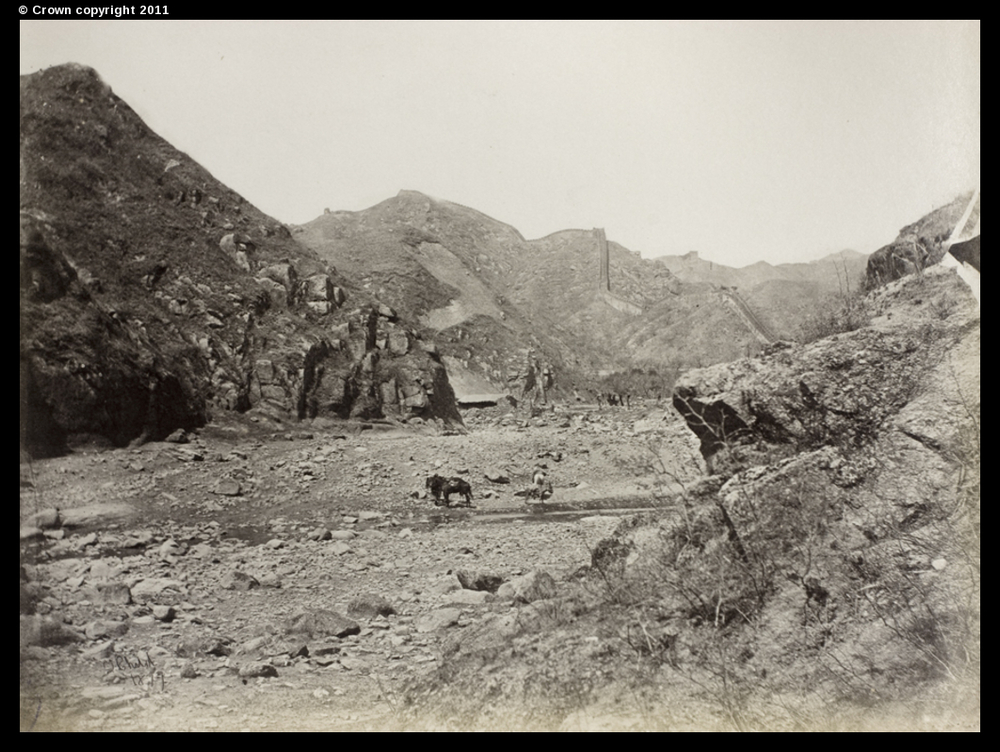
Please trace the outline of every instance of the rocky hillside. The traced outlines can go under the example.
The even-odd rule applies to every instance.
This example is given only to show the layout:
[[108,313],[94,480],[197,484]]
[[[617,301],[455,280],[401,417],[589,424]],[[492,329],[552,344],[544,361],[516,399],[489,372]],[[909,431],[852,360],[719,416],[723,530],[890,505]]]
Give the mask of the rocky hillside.
[[738,293],[776,339],[801,341],[810,337],[810,322],[818,308],[824,310],[835,307],[840,300],[859,289],[863,284],[868,256],[851,250],[844,250],[812,262],[772,265],[761,261],[738,269],[701,259],[696,251],[680,256],[663,256],[656,259],[682,281],[693,287],[708,289],[730,288]]
[[416,683],[413,721],[482,728],[493,720],[567,728],[713,728],[734,730],[889,729],[929,726],[978,727],[981,670],[979,431],[980,322],[975,299],[953,270],[936,267],[891,283],[867,296],[872,317],[866,326],[804,345],[780,342],[759,356],[689,371],[679,378],[672,402],[699,441],[709,474],[677,491],[667,490],[677,476],[665,468],[656,511],[623,521],[613,535],[593,546],[590,566],[558,582],[518,613],[497,613],[455,634],[436,673]]
[[[667,370],[719,362],[757,352],[768,340],[798,337],[818,298],[847,293],[849,275],[860,276],[859,254],[846,253],[820,263],[771,267],[765,264],[707,279],[673,272],[666,263],[646,260],[613,241],[608,243],[610,295],[602,295],[599,286],[599,242],[594,230],[565,230],[528,241],[516,229],[472,209],[412,191],[402,191],[395,197],[360,212],[331,211],[292,232],[322,259],[362,281],[363,285],[398,309],[418,318],[430,335],[439,334],[450,365],[474,373],[499,390],[522,369],[528,348],[537,351],[561,376],[556,386],[591,385],[595,373],[629,369],[633,364],[667,366]],[[768,335],[748,327],[738,306],[751,307]],[[740,291],[722,289],[739,281]]]
[[[963,702],[979,702],[979,505],[980,321],[973,296],[954,272],[937,266],[874,291],[867,299],[874,316],[868,326],[806,345],[775,348],[760,357],[689,372],[678,381],[673,403],[699,438],[712,477],[689,511],[701,542],[691,561],[674,572],[680,583],[687,571],[699,573],[705,606],[715,604],[716,628],[725,623],[754,625],[754,630],[731,633],[750,652],[732,667],[736,680],[759,685],[763,666],[787,666],[778,682],[817,697],[825,691],[848,698],[862,692],[883,701],[950,691]],[[679,588],[670,607],[683,611],[691,605]],[[712,576],[729,582],[722,590],[709,592]],[[679,526],[669,533],[679,547],[686,534]]]
[[574,347],[573,341],[534,323],[509,298],[508,278],[515,273],[526,243],[515,229],[467,207],[431,198],[415,191],[402,191],[397,196],[361,212],[333,211],[293,230],[295,238],[390,305],[419,321],[427,333],[438,340],[451,370],[462,380],[482,384],[473,391],[505,391],[523,371],[530,351],[564,375],[587,370],[587,354]]
[[[894,241],[873,253],[868,261],[866,273],[866,287],[872,289],[908,274],[920,271],[941,261],[946,251],[944,246],[973,196],[971,192],[957,197],[950,203],[931,212],[915,222],[902,228]],[[980,211],[978,199],[965,227],[971,228],[978,224]]]
[[292,238],[288,229],[255,208],[153,132],[91,69],[69,64],[20,78],[20,302],[21,444],[41,453],[61,451],[67,442],[92,438],[119,445],[140,437],[155,438],[203,424],[215,411],[260,409],[275,419],[373,417],[436,419],[461,424],[446,372],[432,342],[421,342],[418,331]]

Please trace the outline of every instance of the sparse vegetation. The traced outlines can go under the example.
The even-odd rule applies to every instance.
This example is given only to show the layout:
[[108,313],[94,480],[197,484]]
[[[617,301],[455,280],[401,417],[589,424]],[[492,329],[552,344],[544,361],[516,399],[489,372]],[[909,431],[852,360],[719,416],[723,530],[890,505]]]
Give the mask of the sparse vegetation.
[[872,317],[871,305],[866,299],[866,293],[864,276],[852,282],[846,263],[840,268],[835,263],[834,268],[837,275],[838,292],[818,302],[811,315],[807,317],[800,327],[799,342],[806,344],[833,335],[857,330],[867,325]]

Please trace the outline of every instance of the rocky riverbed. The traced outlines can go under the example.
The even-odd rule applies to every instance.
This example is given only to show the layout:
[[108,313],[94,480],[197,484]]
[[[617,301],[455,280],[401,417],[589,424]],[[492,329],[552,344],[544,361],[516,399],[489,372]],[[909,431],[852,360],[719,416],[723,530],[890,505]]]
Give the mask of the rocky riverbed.
[[[129,449],[106,450],[82,445],[66,457],[21,464],[21,729],[165,730],[370,729],[408,727],[401,719],[403,689],[410,681],[440,669],[454,640],[484,621],[517,617],[534,601],[551,598],[555,585],[590,563],[593,549],[631,510],[656,505],[673,486],[699,476],[697,441],[666,407],[649,405],[630,411],[565,404],[531,418],[496,410],[466,414],[469,433],[449,435],[383,424],[312,427],[257,416]],[[431,474],[460,475],[473,483],[474,509],[443,508],[427,497],[423,479]],[[534,466],[545,465],[555,492],[544,504],[523,498]]]

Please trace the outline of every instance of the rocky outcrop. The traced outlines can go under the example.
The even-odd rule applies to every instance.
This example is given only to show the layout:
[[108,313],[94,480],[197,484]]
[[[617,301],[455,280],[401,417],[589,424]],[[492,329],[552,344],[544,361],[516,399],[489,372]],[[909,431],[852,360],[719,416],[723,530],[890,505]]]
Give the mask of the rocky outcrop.
[[[672,402],[699,438],[703,455],[709,463],[721,455],[768,453],[777,457],[826,446],[860,447],[876,439],[889,421],[924,391],[926,377],[956,344],[971,314],[970,297],[954,274],[943,269],[903,285],[899,283],[871,299],[873,308],[891,309],[870,326],[805,345],[778,343],[766,349],[761,356],[686,372],[677,381]],[[917,301],[922,308],[906,311],[908,301]]]
[[603,547],[602,574],[628,602],[655,603],[663,636],[675,661],[702,644],[706,633],[723,627],[755,647],[744,654],[747,680],[794,654],[812,656],[795,681],[846,683],[864,674],[866,691],[885,697],[904,676],[913,685],[948,680],[956,687],[979,686],[980,616],[980,321],[975,299],[953,271],[937,266],[879,287],[865,302],[875,314],[868,326],[803,346],[777,342],[759,357],[687,372],[678,381],[672,401],[699,440],[712,477],[687,486],[676,501],[683,514],[656,515],[621,527]]
[[[287,229],[262,213],[153,133],[90,69],[69,64],[21,78],[21,199],[20,300],[21,442],[36,453],[59,452],[79,437],[92,436],[118,446],[136,439],[163,439],[178,429],[189,430],[205,423],[213,411],[264,408],[292,416],[419,417],[461,423],[442,367],[394,312],[379,316],[379,303],[293,240]],[[344,326],[355,334],[336,335]]]
[[869,257],[865,282],[866,288],[870,290],[906,275],[918,272],[941,261],[946,251],[946,242],[967,208],[972,216],[966,216],[970,227],[975,225],[979,218],[979,203],[969,204],[975,197],[970,192],[957,197],[950,203],[931,212],[915,222],[901,229],[894,242],[881,248]]
[[907,275],[919,272],[933,262],[930,251],[922,241],[914,238],[895,242],[879,249],[869,257],[866,274],[866,287],[872,289]]

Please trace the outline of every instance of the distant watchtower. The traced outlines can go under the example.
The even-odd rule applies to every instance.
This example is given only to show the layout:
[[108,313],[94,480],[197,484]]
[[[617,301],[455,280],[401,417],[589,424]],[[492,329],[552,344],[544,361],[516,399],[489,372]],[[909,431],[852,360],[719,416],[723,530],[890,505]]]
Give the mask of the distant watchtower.
[[609,250],[604,228],[594,228],[593,233],[598,245],[600,265],[599,278],[599,290],[602,292],[610,292]]

